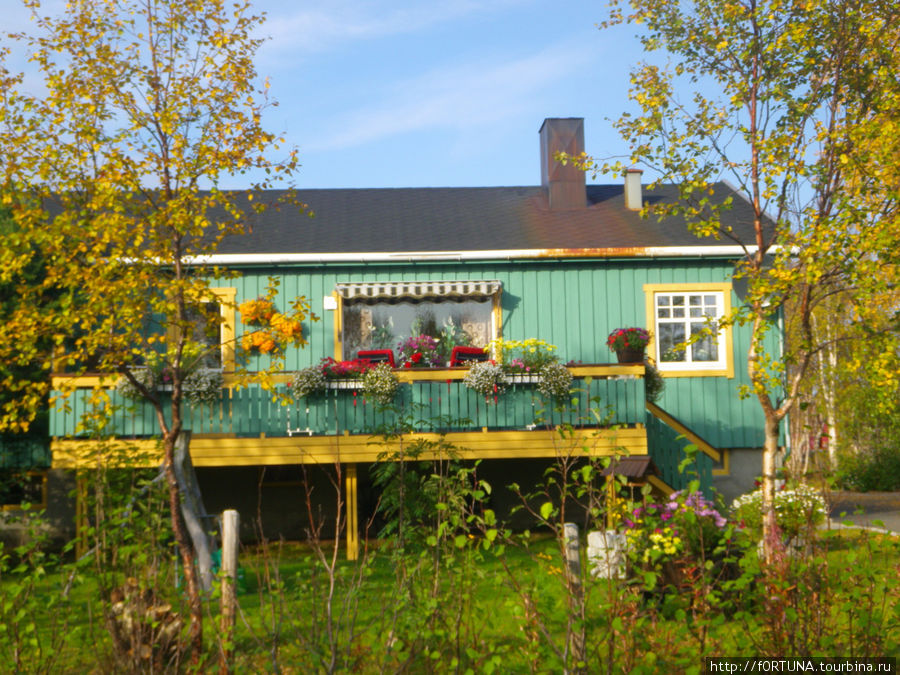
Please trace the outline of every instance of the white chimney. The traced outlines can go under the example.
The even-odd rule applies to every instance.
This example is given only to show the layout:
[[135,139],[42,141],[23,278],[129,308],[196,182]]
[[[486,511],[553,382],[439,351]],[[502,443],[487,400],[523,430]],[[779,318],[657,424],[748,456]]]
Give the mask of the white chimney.
[[624,187],[625,203],[626,209],[638,211],[642,209],[642,191],[641,178],[643,171],[635,168],[628,168],[625,173],[625,183]]

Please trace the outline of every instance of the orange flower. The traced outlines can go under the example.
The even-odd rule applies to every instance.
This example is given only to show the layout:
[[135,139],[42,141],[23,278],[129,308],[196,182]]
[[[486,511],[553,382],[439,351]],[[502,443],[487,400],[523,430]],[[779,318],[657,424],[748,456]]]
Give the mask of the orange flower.
[[242,316],[243,323],[250,325],[261,325],[270,321],[276,313],[272,302],[265,298],[256,298],[258,299],[245,301],[237,307]]

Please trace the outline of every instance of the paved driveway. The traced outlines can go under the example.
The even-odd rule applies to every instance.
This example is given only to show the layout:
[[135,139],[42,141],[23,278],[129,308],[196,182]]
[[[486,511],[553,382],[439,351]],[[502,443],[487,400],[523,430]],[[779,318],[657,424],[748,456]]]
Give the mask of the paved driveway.
[[900,534],[900,492],[872,492],[866,493],[844,492],[835,492],[828,495],[828,501],[830,505],[829,514],[833,524],[839,524],[849,520],[857,525],[876,528],[883,528]]

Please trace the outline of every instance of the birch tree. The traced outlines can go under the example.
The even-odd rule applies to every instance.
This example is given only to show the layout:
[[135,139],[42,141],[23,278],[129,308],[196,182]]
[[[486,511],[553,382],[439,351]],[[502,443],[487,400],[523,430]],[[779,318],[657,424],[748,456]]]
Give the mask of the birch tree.
[[[859,3],[818,0],[631,0],[630,5],[613,0],[608,25],[631,23],[640,27],[639,36],[647,53],[661,52],[655,63],[640,63],[632,72],[631,98],[639,112],[622,116],[615,124],[632,149],[632,160],[655,171],[660,181],[680,186],[679,202],[645,206],[645,215],[681,214],[695,234],[729,239],[743,247],[744,255],[735,272],[749,287],[743,301],[720,325],[748,325],[752,335],[746,363],[751,384],[742,394],[758,401],[764,422],[762,472],[766,554],[770,560],[778,541],[774,512],[774,483],[781,422],[796,403],[810,364],[827,345],[812,329],[815,309],[839,293],[845,298],[844,312],[856,322],[867,316],[867,299],[889,284],[897,243],[896,139],[882,144],[898,119],[897,4],[869,0]],[[726,223],[732,197],[714,195],[714,183],[727,179],[753,208],[753,239],[741,241]],[[793,308],[785,318],[795,339],[784,354],[767,351],[767,336],[778,328],[779,315],[787,303]],[[585,161],[594,170],[622,170],[620,165]]]
[[[0,361],[26,363],[50,357],[39,348],[45,338],[53,340],[57,363],[75,375],[87,367],[126,378],[154,409],[162,437],[163,463],[173,527],[189,597],[192,662],[199,663],[202,646],[202,604],[195,571],[195,553],[179,514],[183,497],[174,470],[175,450],[183,431],[182,406],[185,379],[208,347],[195,319],[210,299],[210,289],[225,272],[195,267],[195,256],[213,254],[224,237],[245,232],[248,213],[260,213],[266,205],[253,197],[261,190],[289,179],[298,166],[295,153],[281,150],[282,140],[262,127],[261,117],[269,104],[267,83],[259,83],[253,60],[261,41],[254,36],[262,21],[244,0],[70,0],[60,16],[44,16],[39,0],[23,0],[33,13],[33,31],[2,37],[3,50],[28,53],[37,79],[0,70],[4,86],[0,98],[0,198],[16,222],[16,234],[0,249],[0,282],[14,280],[35,250],[41,252],[44,276],[39,284],[19,284],[17,305],[0,324]],[[25,426],[47,388],[29,383],[3,413],[3,425],[11,429]],[[301,322],[308,316],[308,306],[302,299],[281,316],[279,344],[303,345]],[[170,376],[170,394],[146,386],[134,373],[151,353]],[[265,170],[266,180],[250,184],[245,192],[219,190],[221,179],[239,177],[254,169]],[[49,287],[58,296],[58,307],[51,311],[40,299]]]

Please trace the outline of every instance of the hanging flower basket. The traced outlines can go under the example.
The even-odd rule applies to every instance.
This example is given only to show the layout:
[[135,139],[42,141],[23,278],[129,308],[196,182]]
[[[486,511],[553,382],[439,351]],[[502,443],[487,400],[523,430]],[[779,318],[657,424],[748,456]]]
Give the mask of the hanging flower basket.
[[506,388],[506,377],[501,367],[490,361],[475,363],[470,369],[463,380],[463,383],[469,388],[484,396],[488,400],[491,396],[495,397],[503,393]]
[[573,381],[573,377],[569,370],[564,365],[557,362],[552,362],[545,365],[540,372],[540,381],[538,385],[538,389],[541,394],[549,398],[564,399],[569,395]]
[[373,368],[365,372],[362,379],[362,390],[366,398],[373,400],[382,405],[387,405],[392,403],[400,385],[399,380],[388,363],[384,362],[379,364]]

